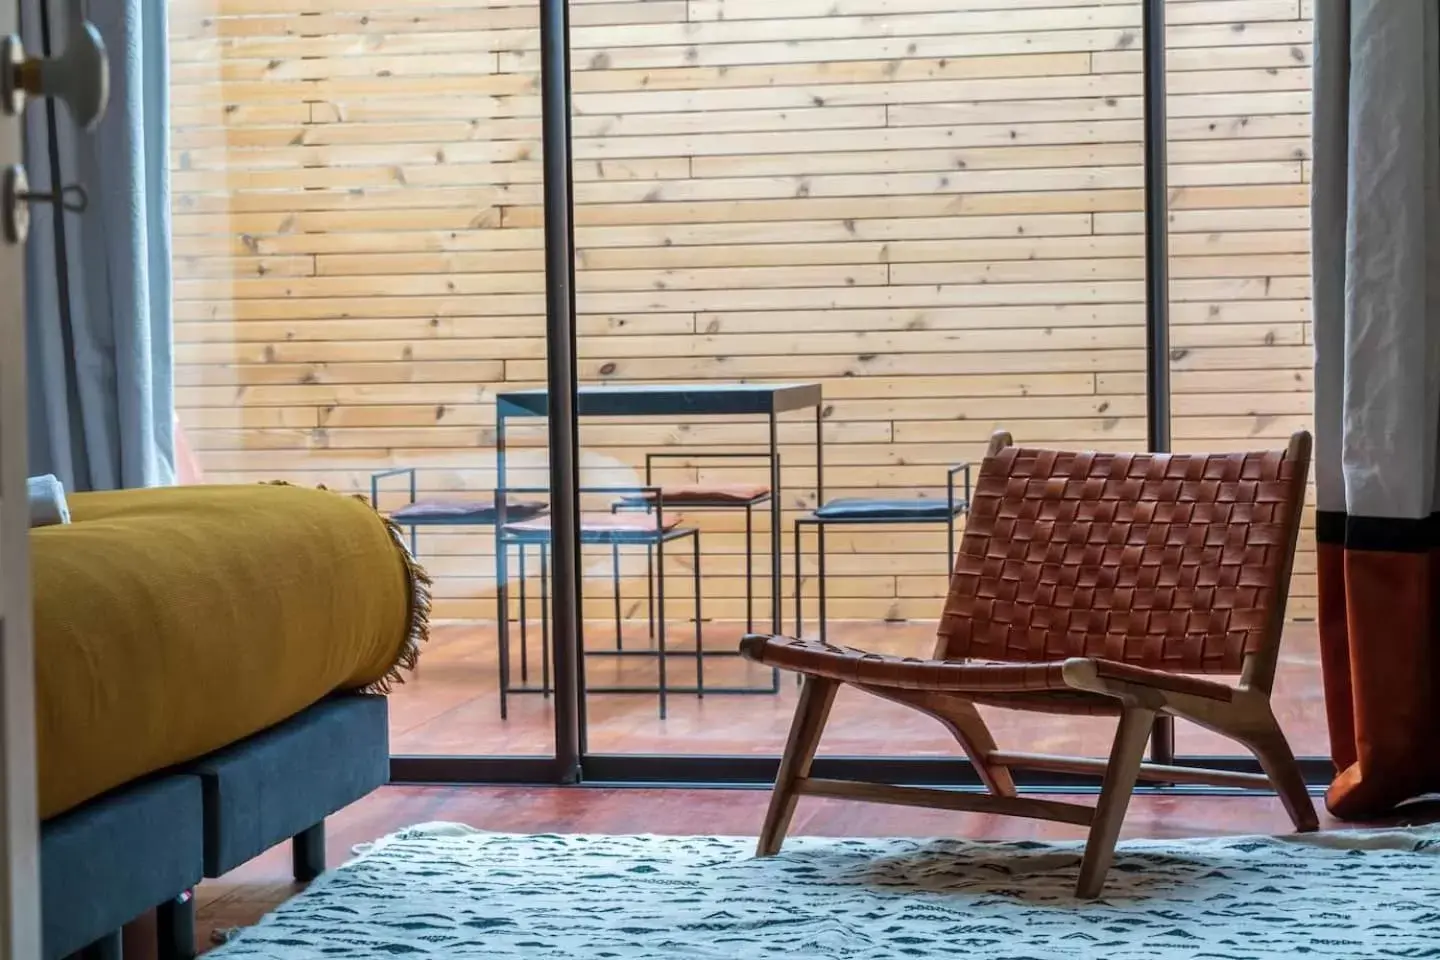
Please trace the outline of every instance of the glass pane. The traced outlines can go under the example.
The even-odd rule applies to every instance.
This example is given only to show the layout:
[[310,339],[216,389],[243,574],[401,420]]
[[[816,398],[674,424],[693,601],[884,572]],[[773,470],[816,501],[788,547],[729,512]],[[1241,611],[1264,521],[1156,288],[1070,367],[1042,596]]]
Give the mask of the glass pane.
[[[193,482],[246,483],[276,479],[367,495],[374,472],[413,466],[419,499],[485,500],[495,487],[494,394],[501,383],[534,379],[544,350],[535,9],[534,4],[421,2],[375,11],[364,5],[287,3],[274,0],[180,0],[169,5],[177,395],[183,439],[195,456]],[[434,578],[434,627],[420,670],[391,696],[391,745],[396,754],[550,754],[553,748],[548,704],[538,695],[513,697],[509,722],[501,723],[498,703],[493,530],[484,524],[427,526],[418,532],[418,553]],[[382,480],[380,505],[387,513],[412,499],[406,475]],[[520,466],[543,462],[543,448],[528,451]],[[534,683],[536,649],[525,666]]]
[[[1311,5],[1251,3],[1218,5],[1170,1],[1167,8],[1171,215],[1171,320],[1174,442],[1177,450],[1234,450],[1282,447],[1294,430],[1312,428],[1312,348],[1310,318],[1309,197]],[[1328,755],[1316,627],[1313,507],[1307,510],[1295,566],[1274,700],[1277,714],[1297,755]],[[1177,721],[1176,751],[1184,756],[1243,753],[1235,742]]]
[[[1145,443],[1140,2],[1030,9],[943,2],[838,1],[693,0],[576,6],[573,45],[581,380],[598,385],[818,383],[823,396],[824,497],[946,498],[947,466],[982,455],[988,434],[1004,426],[1022,443],[1133,448]],[[611,557],[599,547],[592,558],[587,633],[591,687],[626,682],[652,692],[589,696],[589,748],[596,753],[778,754],[797,694],[794,681],[728,656],[746,627],[745,512],[679,509],[700,536],[706,685],[754,688],[752,694],[671,692],[666,719],[659,718],[644,549],[621,557],[621,624],[626,656],[617,656]],[[950,568],[944,524],[833,527],[827,535],[828,639],[884,652],[929,656]],[[651,473],[654,484],[768,483],[764,463],[714,460],[714,453],[767,451],[768,429],[761,416],[691,417],[588,419],[581,426],[587,482],[644,484],[647,453],[678,453]],[[847,690],[836,707],[822,750],[838,754],[955,754],[942,727],[912,711]],[[800,408],[780,416],[783,630],[794,631],[794,521],[816,507],[818,476],[812,413]],[[1009,746],[1105,754],[1113,721],[989,712]],[[691,543],[680,541],[665,565],[670,685],[694,687]],[[756,628],[768,629],[771,518],[764,506],[754,513]],[[805,532],[802,565],[804,633],[816,634],[818,569],[813,530]]]

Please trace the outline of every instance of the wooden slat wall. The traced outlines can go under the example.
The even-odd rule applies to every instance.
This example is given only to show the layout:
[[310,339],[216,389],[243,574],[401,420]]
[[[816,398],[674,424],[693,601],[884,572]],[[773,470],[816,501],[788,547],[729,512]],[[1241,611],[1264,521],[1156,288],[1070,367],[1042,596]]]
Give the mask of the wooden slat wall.
[[[1144,444],[1140,3],[1124,0],[572,0],[581,377],[586,380],[823,380],[828,494],[941,493],[946,464],[978,455],[995,426],[1035,443],[1131,448]],[[210,480],[244,482],[273,477],[362,491],[370,470],[414,464],[427,494],[487,490],[493,485],[493,392],[544,379],[538,48],[534,4],[446,0],[366,5],[349,0],[179,0],[171,5],[177,372],[181,417]],[[1174,432],[1180,449],[1272,446],[1311,420],[1308,234],[1310,7],[1304,0],[1169,0]],[[831,617],[934,618],[945,586],[942,533],[925,530],[831,534]],[[765,439],[759,423],[585,422],[581,432],[588,483],[633,482],[646,450],[756,450]],[[443,616],[490,617],[493,583],[489,536],[448,531],[422,539]],[[704,517],[707,616],[742,617],[743,529],[737,516]],[[783,427],[787,512],[814,504],[813,428],[800,419]],[[544,432],[527,428],[516,435],[524,481],[540,482]],[[1291,609],[1313,613],[1313,542],[1307,529]],[[681,460],[673,476],[735,479],[736,470]],[[595,557],[592,616],[608,615],[605,557]],[[627,610],[638,609],[643,560],[627,560]]]

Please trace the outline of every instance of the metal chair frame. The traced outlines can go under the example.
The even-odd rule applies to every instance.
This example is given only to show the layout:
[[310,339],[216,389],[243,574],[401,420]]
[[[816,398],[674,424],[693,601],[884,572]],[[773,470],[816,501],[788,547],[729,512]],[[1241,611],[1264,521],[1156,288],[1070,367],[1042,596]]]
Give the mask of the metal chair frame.
[[[743,510],[745,517],[745,543],[746,633],[754,631],[754,509],[769,502],[774,495],[774,490],[746,500],[722,499],[706,500],[689,499],[671,506],[688,512],[719,512]],[[720,452],[692,453],[655,451],[647,453],[645,459],[645,486],[655,487],[654,472],[656,461],[671,459],[694,461],[749,459],[762,461],[769,465],[778,464],[779,457],[768,452]],[[655,638],[654,579],[654,559],[652,550],[647,547],[647,616],[650,639]],[[614,619],[616,631],[616,654],[629,654],[623,648],[622,615],[618,574],[619,562],[618,555],[613,559],[616,572]],[[653,507],[649,501],[638,497],[628,497],[611,505],[612,512],[633,511],[649,511]],[[779,689],[779,671],[773,669],[769,688],[733,687],[723,691],[730,693],[777,693]],[[738,650],[710,650],[706,656],[739,657]]]
[[[629,545],[645,545],[657,557],[656,594],[658,613],[655,650],[633,651],[584,650],[585,656],[614,656],[622,654],[649,656],[657,659],[658,681],[656,686],[623,686],[585,687],[585,693],[614,694],[658,694],[660,718],[666,717],[670,693],[693,693],[702,698],[707,693],[733,692],[726,688],[706,687],[704,680],[704,653],[702,641],[701,554],[700,530],[693,527],[664,528],[664,504],[660,488],[648,486],[620,486],[612,487],[581,487],[581,494],[654,494],[656,501],[654,530],[615,532],[581,530],[581,544],[611,546],[615,562],[611,573],[618,592],[618,569],[619,547]],[[509,694],[549,694],[548,550],[550,531],[516,531],[505,522],[505,504],[508,494],[541,492],[546,488],[509,488],[497,491],[496,553],[514,546],[521,552],[518,585],[522,684],[528,682],[528,644],[524,552],[527,545],[540,547],[542,564],[541,598],[542,686],[518,686],[511,684],[508,609],[500,624],[498,646],[500,662],[500,704],[502,720],[508,717]],[[664,560],[666,544],[687,538],[692,540],[695,642],[695,653],[667,650],[667,638]],[[668,681],[668,659],[673,656],[693,656],[696,664],[696,684],[692,687],[672,687]],[[497,564],[497,582],[500,591],[509,588],[498,576],[505,564]]]
[[[819,635],[823,642],[827,637],[827,601],[825,531],[830,526],[897,526],[947,524],[947,549],[943,571],[947,576],[954,561],[956,520],[968,511],[972,484],[972,463],[964,462],[947,468],[946,491],[947,514],[943,517],[925,518],[866,517],[823,517],[816,511],[794,520],[794,565],[795,635],[803,635],[802,527],[815,527],[817,558],[817,576]],[[955,485],[956,477],[963,473],[963,497],[957,500]]]

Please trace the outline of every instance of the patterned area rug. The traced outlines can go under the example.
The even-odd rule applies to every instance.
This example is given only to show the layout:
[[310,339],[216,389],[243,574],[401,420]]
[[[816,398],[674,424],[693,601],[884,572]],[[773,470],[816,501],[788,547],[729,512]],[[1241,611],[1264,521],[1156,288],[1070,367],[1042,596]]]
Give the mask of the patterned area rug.
[[402,957],[655,960],[793,958],[1078,960],[1341,958],[1348,960],[1433,956],[1440,950],[1440,831],[1337,833],[1306,838],[1235,838],[1122,844],[1103,900],[1072,900],[1080,847],[1062,843],[793,839],[777,859],[752,860],[752,839],[488,834],[458,825],[429,823],[382,839],[211,955],[212,960]]

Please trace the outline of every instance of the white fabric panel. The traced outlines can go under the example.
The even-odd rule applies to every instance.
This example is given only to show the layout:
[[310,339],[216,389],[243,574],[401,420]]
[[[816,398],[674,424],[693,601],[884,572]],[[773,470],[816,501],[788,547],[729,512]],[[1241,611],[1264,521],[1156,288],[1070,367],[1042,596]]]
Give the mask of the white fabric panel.
[[1436,461],[1440,422],[1440,111],[1440,15],[1434,2],[1366,0],[1344,3],[1331,1],[1317,7],[1314,218],[1317,371],[1316,396],[1320,454],[1317,471],[1321,509],[1373,517],[1416,518],[1428,516],[1437,506]]
[[1348,189],[1349,45],[1349,0],[1320,0],[1314,23],[1311,218],[1312,242],[1312,317],[1315,348],[1314,411],[1315,432],[1314,469],[1318,510],[1344,512],[1346,503],[1341,451],[1343,424],[1345,368],[1345,300],[1346,220]]
[[[53,188],[51,163],[58,164],[62,184],[81,183],[90,197],[85,213],[61,213],[38,206],[28,249],[30,277],[41,279],[27,316],[30,343],[30,453],[32,469],[56,474],[74,491],[173,483],[173,383],[168,172],[168,100],[164,8],[162,0],[125,0],[89,6],[89,17],[106,43],[110,66],[111,95],[107,113],[93,132],[77,130],[66,109],[60,106],[52,159],[45,103],[35,102],[28,112],[28,168],[38,189]],[[48,4],[53,49],[64,49],[65,5],[57,0],[25,0],[27,48],[42,50],[41,7]]]

